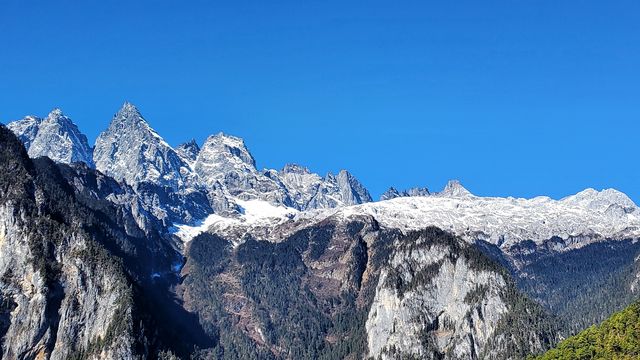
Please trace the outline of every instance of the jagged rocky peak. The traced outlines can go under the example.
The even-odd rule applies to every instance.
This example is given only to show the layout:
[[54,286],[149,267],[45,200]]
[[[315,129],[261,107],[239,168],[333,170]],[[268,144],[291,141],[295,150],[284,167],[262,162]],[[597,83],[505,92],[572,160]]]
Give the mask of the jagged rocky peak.
[[282,183],[285,186],[290,197],[295,204],[295,207],[301,210],[307,209],[311,200],[317,193],[320,186],[324,180],[322,177],[317,174],[310,172],[308,168],[297,164],[286,164],[279,173],[277,171],[275,174]]
[[210,187],[221,184],[228,190],[231,195],[244,200],[252,200],[257,199],[264,200],[277,205],[293,206],[285,187],[276,176],[268,172],[259,172],[256,168],[255,160],[241,138],[222,133],[218,133],[207,138],[198,155],[193,168],[199,179],[205,186]]
[[140,112],[135,105],[127,101],[125,101],[120,109],[116,115],[120,119],[126,121],[145,122]]
[[355,177],[345,170],[340,171],[337,175],[329,173],[324,177],[310,171],[306,167],[296,164],[286,164],[280,172],[271,171],[271,177],[279,180],[286,189],[293,203],[293,206],[300,210],[331,208],[359,204],[371,201],[371,197],[366,189]]
[[57,162],[64,163],[84,162],[93,168],[92,149],[89,145],[86,137],[72,121],[69,117],[65,116],[59,108],[54,108],[44,120],[34,116],[28,116],[21,120],[11,123],[8,127],[20,138],[31,157],[35,157],[46,156]]
[[42,119],[33,115],[29,115],[22,119],[11,122],[7,124],[7,128],[13,132],[21,141],[24,145],[27,150],[31,143],[35,138],[37,134]]
[[189,166],[157,132],[150,127],[137,108],[129,102],[125,102],[121,108],[114,116],[108,128],[100,134],[96,141],[94,153],[94,160],[97,169],[119,180],[124,180],[130,184],[145,182],[171,187],[177,189],[184,186],[189,175]]
[[242,138],[225,134],[221,132],[217,134],[209,136],[205,142],[201,151],[203,157],[213,156],[229,162],[241,162],[255,168],[255,160],[246,146]]
[[241,138],[224,134],[221,132],[207,138],[197,156],[195,164],[195,170],[199,177],[203,181],[208,185],[212,185],[219,181],[225,184],[224,178],[228,176],[234,176],[243,177],[243,174],[253,174],[257,173],[255,165],[255,161]]
[[402,195],[396,188],[392,187],[391,187],[385,191],[380,197],[380,199],[381,201],[393,199],[399,197],[403,196]]
[[461,197],[472,196],[473,194],[463,187],[459,180],[449,180],[445,187],[438,195],[448,197]]
[[287,174],[310,174],[310,173],[309,169],[305,167],[298,164],[290,163],[285,165],[281,171],[282,173]]
[[428,196],[430,195],[429,189],[422,187],[414,187],[401,192],[394,188],[395,187],[391,187],[381,195],[380,199],[381,201],[388,200],[400,197]]
[[186,161],[191,163],[195,162],[200,151],[200,147],[194,139],[180,145],[175,149],[179,156]]
[[405,191],[405,192],[407,195],[408,196],[429,196],[430,194],[428,188],[424,187],[414,187]]
[[342,170],[336,175],[329,173],[322,179],[316,192],[304,209],[310,209],[331,208],[361,204],[372,201],[369,193],[365,187],[351,174],[347,170]]
[[354,205],[373,201],[367,189],[349,172],[343,169],[338,174],[336,178],[344,204],[347,205]]

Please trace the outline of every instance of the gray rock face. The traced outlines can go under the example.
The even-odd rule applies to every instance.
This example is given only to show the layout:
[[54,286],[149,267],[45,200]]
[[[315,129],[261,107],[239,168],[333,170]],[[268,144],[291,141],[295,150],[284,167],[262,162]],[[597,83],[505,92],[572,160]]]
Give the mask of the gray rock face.
[[0,173],[0,357],[4,359],[136,359],[157,358],[159,351],[170,347],[182,357],[196,346],[202,346],[200,329],[173,300],[165,285],[177,282],[176,270],[182,258],[174,248],[170,237],[159,232],[160,227],[150,216],[144,229],[137,224],[134,206],[127,201],[131,191],[112,179],[80,163],[69,165],[57,164],[46,158],[31,160],[17,138],[7,129],[0,127],[0,166],[5,170]]
[[368,192],[361,183],[346,170],[341,170],[337,176],[330,173],[323,178],[317,174],[310,172],[307,168],[294,164],[287,164],[279,173],[275,173],[271,176],[279,178],[286,188],[297,209],[303,210],[339,207],[370,202],[371,198]]
[[407,196],[429,196],[430,194],[429,190],[426,188],[416,187],[406,190],[405,192]]
[[373,201],[369,193],[366,189],[352,174],[345,170],[341,170],[336,177],[336,181],[340,192],[341,198],[345,205],[354,205]]
[[27,150],[35,138],[37,134],[42,119],[38,117],[32,116],[26,116],[25,118],[11,122],[7,126],[21,141],[24,145]]
[[76,125],[68,117],[64,115],[60,109],[55,109],[44,119],[30,116],[18,121],[10,123],[7,127],[11,130],[21,139],[28,151],[30,157],[35,157],[46,156],[57,162],[66,163],[83,162],[92,167],[93,167],[92,150],[88,143],[86,136],[82,134]]
[[104,254],[104,249],[96,245],[78,221],[79,216],[87,216],[85,212],[75,210],[65,190],[55,180],[55,165],[48,160],[32,165],[25,151],[0,128],[0,159],[5,170],[0,176],[0,285],[1,348],[3,359],[67,359],[84,352],[88,358],[119,359],[134,359],[136,355],[135,345],[137,336],[133,329],[131,290],[121,269],[115,261]]
[[302,210],[308,208],[311,201],[317,193],[320,186],[325,180],[317,174],[311,172],[305,167],[295,164],[287,164],[280,172],[272,171],[270,175],[271,177],[280,179],[286,188],[292,200],[296,205],[297,208]]
[[94,159],[97,169],[117,180],[123,180],[132,185],[141,182],[146,182],[169,187],[176,190],[184,187],[189,183],[190,167],[147,123],[135,106],[126,102],[121,109],[116,113],[107,130],[101,133],[95,142]]
[[317,209],[322,208],[330,208],[360,204],[371,201],[371,196],[361,183],[346,170],[341,170],[338,175],[328,174],[318,188],[317,192],[310,201],[307,208]]
[[175,149],[178,154],[185,162],[189,163],[192,167],[195,162],[200,151],[200,147],[193,139],[188,142],[184,143],[180,145]]
[[[0,272],[6,275],[0,284],[3,299],[8,300],[14,309],[10,316],[10,324],[4,336],[2,358],[33,358],[67,359],[77,351],[86,350],[90,344],[96,344],[102,339],[109,339],[101,354],[95,354],[91,358],[116,359],[134,359],[134,342],[131,313],[133,304],[127,300],[130,295],[123,277],[111,272],[108,267],[98,270],[82,255],[91,253],[88,241],[81,233],[64,233],[63,245],[55,252],[62,270],[57,284],[47,284],[47,278],[28,261],[31,257],[38,256],[29,245],[34,230],[19,217],[27,214],[7,203],[0,208]],[[117,334],[106,334],[117,329]]]
[[[431,354],[447,354],[450,359],[473,358],[473,355],[481,352],[495,329],[499,320],[507,311],[507,306],[499,295],[500,289],[506,285],[503,278],[492,272],[475,270],[470,267],[467,259],[462,258],[454,262],[447,258],[450,248],[436,245],[426,249],[411,251],[397,251],[390,260],[389,269],[383,270],[367,323],[368,342],[370,355],[374,357],[393,358],[393,352],[425,358],[437,358]],[[474,309],[471,304],[464,303],[465,297],[477,289],[485,289],[484,301],[479,308]],[[411,284],[416,283],[415,287],[402,293],[390,285],[391,273],[400,277],[402,281]],[[432,281],[419,284],[418,276],[435,265]],[[425,328],[433,328],[426,333],[430,342],[429,347],[424,346]]]
[[194,169],[201,183],[208,187],[213,186],[218,183],[223,185],[231,195],[244,200],[262,199],[277,204],[281,204],[289,206],[292,204],[284,186],[278,180],[267,176],[256,169],[255,160],[246,147],[243,140],[237,137],[221,133],[210,136],[204,143],[195,163]]
[[[496,267],[482,261],[480,256],[466,243],[437,231],[428,230],[415,234],[396,244],[386,267],[382,269],[374,298],[366,322],[369,356],[385,359],[408,358],[441,359],[516,359],[524,357],[528,353],[544,350],[553,339],[553,333],[539,333],[535,328],[514,329],[506,318],[518,311],[517,318],[524,323],[538,321],[534,314],[536,305],[529,302],[525,311],[518,309],[513,296],[513,286]],[[525,354],[515,351],[507,351],[505,347],[508,342],[514,344],[513,348],[526,348]],[[513,337],[514,333],[525,334],[521,339]]]

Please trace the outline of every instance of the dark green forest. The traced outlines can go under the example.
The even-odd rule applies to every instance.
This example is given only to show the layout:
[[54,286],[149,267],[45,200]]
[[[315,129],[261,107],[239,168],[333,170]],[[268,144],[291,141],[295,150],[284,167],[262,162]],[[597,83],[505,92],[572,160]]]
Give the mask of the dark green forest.
[[636,302],[615,314],[599,325],[594,325],[574,336],[563,341],[555,348],[540,356],[532,359],[539,360],[558,360],[619,359],[629,360],[640,358],[640,302]]

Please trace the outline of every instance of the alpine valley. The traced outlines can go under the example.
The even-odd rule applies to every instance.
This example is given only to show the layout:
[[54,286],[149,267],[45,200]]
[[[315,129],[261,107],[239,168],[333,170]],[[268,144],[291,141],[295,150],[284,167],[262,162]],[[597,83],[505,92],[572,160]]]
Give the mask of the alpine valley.
[[[543,196],[530,199],[475,196],[454,179],[439,193],[423,188],[399,190],[392,187],[375,202],[363,184],[346,170],[321,176],[300,165],[290,164],[279,170],[256,168],[256,161],[241,138],[220,133],[209,136],[202,145],[192,140],[173,148],[153,129],[134,105],[126,102],[92,146],[76,125],[57,108],[45,117],[28,116],[0,127],[0,355],[2,359],[524,359],[537,356],[553,359],[575,349],[576,343],[601,331],[611,335],[613,325],[637,327],[634,303],[640,295],[640,210],[626,195],[613,189],[588,189],[558,200]],[[621,355],[638,359],[640,347],[636,345],[618,349]],[[605,321],[585,335],[580,331]]]

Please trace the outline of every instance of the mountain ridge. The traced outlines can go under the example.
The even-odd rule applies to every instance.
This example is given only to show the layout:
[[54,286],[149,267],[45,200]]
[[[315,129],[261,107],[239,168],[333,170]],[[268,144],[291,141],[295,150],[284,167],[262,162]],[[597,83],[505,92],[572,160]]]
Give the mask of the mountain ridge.
[[[169,188],[184,198],[189,194],[200,192],[206,197],[213,211],[221,213],[233,213],[237,207],[235,199],[244,200],[259,199],[301,210],[341,206],[371,201],[371,197],[365,187],[347,171],[341,170],[336,176],[330,173],[323,177],[309,173],[313,183],[306,190],[310,193],[302,194],[286,175],[289,169],[285,167],[282,171],[264,170],[257,169],[255,159],[246,146],[243,139],[220,132],[209,136],[201,146],[194,139],[173,149],[149,124],[135,105],[126,101],[112,119],[108,126],[96,139],[91,158],[85,162],[119,181],[124,181],[136,189],[140,187],[146,189],[145,201],[161,218],[173,218],[163,213],[174,212],[160,206],[152,197],[165,196],[161,194],[150,197],[149,187]],[[13,122],[8,125],[21,139],[26,146],[30,146],[36,136],[40,126],[45,121],[36,117],[28,117],[22,120]],[[46,153],[53,159],[63,163],[73,162],[53,153]],[[192,206],[199,208],[205,205],[200,202]],[[71,127],[78,128],[71,122]],[[182,212],[178,207],[177,212]]]
[[[566,323],[589,325],[596,317],[581,323],[574,318],[581,312],[557,310],[557,304],[573,299],[574,292],[541,298],[541,291],[565,290],[567,284],[607,284],[625,299],[635,294],[640,267],[630,263],[640,235],[640,212],[634,202],[620,191],[587,189],[556,201],[545,196],[530,199],[475,196],[454,179],[440,193],[411,188],[388,200],[372,202],[367,190],[347,170],[322,177],[295,163],[278,170],[257,170],[253,156],[241,139],[223,134],[212,135],[202,149],[193,141],[173,150],[146,122],[134,106],[126,103],[106,131],[96,165],[120,177],[120,181],[83,163],[57,164],[46,158],[31,159],[22,145],[0,160],[10,170],[16,161],[35,167],[22,188],[8,173],[2,176],[10,191],[0,186],[0,199],[34,201],[40,210],[32,215],[34,224],[60,223],[61,234],[46,239],[84,239],[64,223],[86,224],[91,231],[88,243],[106,241],[110,255],[125,261],[120,273],[81,267],[101,281],[115,280],[141,288],[137,295],[118,291],[135,302],[124,302],[134,317],[125,317],[121,324],[130,330],[122,337],[110,337],[102,349],[113,352],[120,340],[132,345],[142,337],[165,355],[198,358],[242,357],[279,358],[357,357],[365,354],[386,359],[410,356],[438,359],[518,359],[547,350],[557,342],[559,331],[574,331],[553,320],[559,314]],[[45,306],[71,308],[73,295],[55,285],[74,278],[72,260],[83,243],[66,240],[71,247],[45,245],[58,253],[38,252],[34,258],[53,283],[38,290],[50,294]],[[26,266],[27,272],[5,275],[0,281],[4,307],[0,308],[0,332],[8,332],[10,355],[25,344],[33,344],[28,327],[18,328],[11,300],[25,312],[24,300],[32,295],[12,285],[33,277]],[[0,256],[0,266],[32,260],[23,252],[10,252],[20,247],[21,232],[30,241],[41,241],[28,221],[16,228],[14,210],[0,214],[0,237],[10,256]],[[200,350],[182,347],[171,340],[174,317],[137,311],[136,302],[175,311],[199,339]],[[569,269],[606,247],[607,263],[582,278],[562,266],[551,272],[539,268],[545,264],[566,264]],[[45,312],[39,328],[61,329],[63,338],[93,321],[84,321],[73,316],[58,319],[53,312]],[[56,336],[48,337],[45,349],[58,359],[76,348],[96,359],[83,345],[52,345]],[[113,319],[120,314],[98,305],[97,311],[86,310],[82,316]],[[153,321],[145,323],[154,331],[139,333],[138,316]],[[110,303],[92,292],[80,301]],[[102,233],[135,234],[134,238],[116,236],[116,243]],[[574,277],[556,287],[557,274]],[[121,359],[131,359],[136,350],[123,350]],[[610,302],[604,311],[614,311],[621,302]],[[595,308],[588,297],[576,304]],[[35,317],[42,313],[34,307],[27,311]],[[103,335],[91,329],[89,338]],[[118,159],[128,166],[111,166]],[[166,333],[159,338],[152,334],[155,330]],[[135,130],[132,138],[123,130]],[[98,218],[99,229],[91,227]]]

